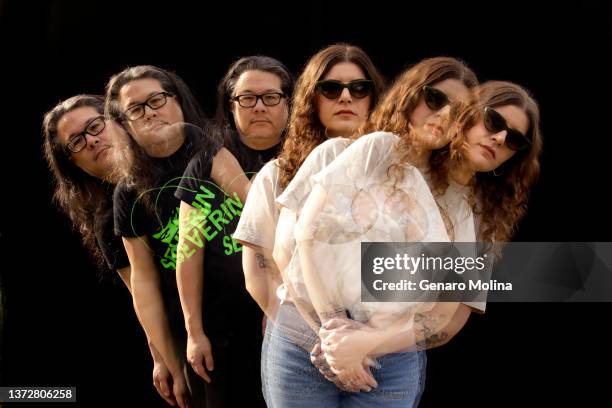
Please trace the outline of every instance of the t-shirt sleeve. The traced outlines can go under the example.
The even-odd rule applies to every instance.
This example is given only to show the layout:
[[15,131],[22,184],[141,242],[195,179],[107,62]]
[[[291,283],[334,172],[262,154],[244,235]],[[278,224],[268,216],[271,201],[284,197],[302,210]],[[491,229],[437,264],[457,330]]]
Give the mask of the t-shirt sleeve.
[[196,196],[200,191],[201,186],[211,182],[210,180],[214,156],[219,152],[219,148],[214,147],[208,150],[202,150],[191,159],[181,179],[178,187],[174,194],[174,196],[184,202],[191,204]]
[[273,250],[274,247],[276,227],[279,215],[279,209],[276,205],[275,201],[280,192],[280,188],[278,184],[279,169],[277,160],[273,160],[265,165],[256,176],[249,191],[237,228],[233,235],[236,240],[256,245]]
[[350,186],[358,190],[365,188],[370,178],[375,175],[382,162],[386,162],[385,159],[398,141],[398,137],[390,133],[384,132],[376,132],[371,134],[363,136],[353,143],[347,148],[331,163],[321,171],[311,178],[313,184],[319,184],[328,191],[334,185]]
[[96,240],[101,253],[109,269],[116,270],[130,266],[129,260],[121,239],[121,238],[115,235],[113,229],[113,214],[111,210],[108,214],[102,215],[98,221],[98,228],[96,228]]
[[304,202],[312,190],[312,182],[311,177],[319,172],[330,164],[350,143],[350,139],[338,137],[326,141],[315,148],[308,156],[297,172],[292,180],[276,201],[278,205],[297,211],[301,208]]
[[486,309],[486,302],[461,302],[465,305],[469,307],[475,312],[480,314],[484,314]]
[[148,221],[147,211],[142,197],[133,190],[120,183],[115,187],[113,202],[114,232],[116,236],[132,238],[151,234],[155,229],[156,224]]

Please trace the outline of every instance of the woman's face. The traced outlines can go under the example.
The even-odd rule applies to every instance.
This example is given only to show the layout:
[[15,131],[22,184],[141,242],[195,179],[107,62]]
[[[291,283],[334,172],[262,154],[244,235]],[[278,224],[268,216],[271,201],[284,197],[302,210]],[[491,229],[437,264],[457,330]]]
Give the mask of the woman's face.
[[70,146],[78,152],[70,152],[70,160],[78,167],[92,176],[101,179],[107,178],[112,168],[112,155],[113,143],[119,125],[111,120],[104,120],[103,116],[95,108],[87,106],[75,109],[63,115],[59,120],[57,126],[57,136],[61,144],[65,147]]
[[[248,146],[255,149],[266,149],[279,143],[287,122],[288,114],[288,105],[286,97],[282,97],[278,100],[278,94],[283,94],[281,79],[275,74],[258,70],[250,70],[241,74],[235,85],[234,96],[242,97],[241,102],[231,101],[231,109],[236,127],[242,141]],[[262,97],[255,100],[255,106],[249,107],[253,95]],[[277,102],[276,105],[268,106]],[[247,107],[241,106],[241,103]]]
[[[126,127],[137,143],[150,155],[155,156],[152,152],[167,144],[171,139],[184,136],[178,132],[179,128],[173,125],[184,121],[182,110],[175,96],[161,94],[165,91],[158,80],[151,78],[145,78],[132,81],[124,85],[119,91],[119,105],[124,113],[130,108],[131,112],[141,110],[142,117],[136,113],[137,118],[126,120]],[[149,105],[160,106],[155,109]]]
[[[329,99],[325,97],[317,90],[316,100],[318,108],[318,115],[322,125],[326,128],[328,137],[349,136],[361,125],[365,122],[368,116],[371,104],[372,98],[370,94],[363,98],[356,98],[351,95],[348,88],[344,88],[338,98],[334,99]],[[364,72],[359,66],[351,62],[342,62],[334,65],[331,69],[321,80],[332,80],[339,81],[346,84],[352,81],[366,79]]]
[[430,86],[433,90],[430,89],[422,91],[417,104],[410,116],[409,121],[417,139],[426,150],[431,150],[438,149],[446,145],[450,141],[448,132],[450,105],[446,104],[440,108],[436,109],[436,103],[427,102],[426,97],[426,93],[432,93],[435,102],[446,97],[449,103],[457,101],[466,101],[469,95],[469,89],[459,80],[450,78],[438,82]]
[[[466,141],[464,145],[465,153],[468,162],[473,169],[478,172],[487,172],[492,171],[501,165],[513,156],[516,152],[508,147],[505,143],[507,134],[507,130],[502,130],[496,133],[489,130],[485,126],[483,117],[481,116],[477,123],[470,129],[466,133]],[[529,128],[529,120],[525,112],[519,107],[512,105],[504,105],[504,106],[492,108],[501,115],[505,120],[508,127],[516,130],[526,135]]]

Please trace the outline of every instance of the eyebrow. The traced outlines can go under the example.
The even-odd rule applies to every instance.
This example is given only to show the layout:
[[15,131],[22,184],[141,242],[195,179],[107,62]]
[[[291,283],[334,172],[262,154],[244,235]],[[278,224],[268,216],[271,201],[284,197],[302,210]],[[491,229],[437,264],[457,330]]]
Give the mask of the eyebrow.
[[70,134],[68,138],[68,141],[70,141],[77,135],[83,133],[83,131],[87,129],[87,128],[92,122],[101,117],[101,115],[98,115],[97,117],[91,118],[85,122],[84,126],[83,126],[81,131]]
[[[278,90],[276,89],[270,88],[261,93],[261,94],[272,93],[282,93],[282,90]],[[237,95],[251,94],[255,94],[255,92],[249,89],[245,89],[247,90],[243,90],[241,93],[237,93]]]
[[161,93],[166,91],[162,90],[164,89],[160,90],[153,91],[146,95],[146,97],[145,97],[143,102],[130,102],[125,108],[126,110],[136,105],[140,105],[146,102],[144,102],[145,101],[153,95],[156,94]]

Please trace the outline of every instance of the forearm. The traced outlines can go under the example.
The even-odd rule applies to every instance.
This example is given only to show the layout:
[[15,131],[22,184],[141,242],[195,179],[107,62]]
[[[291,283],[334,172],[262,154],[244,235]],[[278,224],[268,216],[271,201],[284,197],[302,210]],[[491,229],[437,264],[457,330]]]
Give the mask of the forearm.
[[203,295],[205,237],[200,233],[199,222],[206,222],[199,210],[184,202],[181,201],[179,215],[179,237],[176,275],[178,292],[188,335],[199,335],[203,333],[202,299]]
[[315,242],[314,238],[318,231],[321,215],[328,197],[326,192],[322,187],[316,186],[313,190],[305,203],[298,221],[295,234],[302,275],[309,296],[313,306],[322,324],[333,318],[346,316],[344,309],[340,303],[337,294],[332,290],[331,292],[323,283],[320,274],[320,269],[316,263],[316,259],[333,259],[333,254],[315,253],[313,246]]
[[204,249],[198,249],[188,258],[177,264],[177,285],[186,328],[188,335],[200,335],[203,331],[203,317],[202,313],[203,291],[203,265]]
[[441,346],[447,343],[462,329],[470,315],[470,309],[463,304],[443,302],[437,303],[435,307],[429,311],[412,314],[401,319],[392,325],[379,331],[373,336],[373,344],[376,345],[371,353],[373,355],[382,355],[400,351],[423,349],[429,349]]
[[147,337],[158,351],[171,372],[175,373],[182,370],[182,363],[177,354],[169,326],[165,309],[158,282],[143,279],[139,279],[137,273],[133,273],[131,282],[132,286],[134,307]]
[[245,284],[247,290],[267,316],[273,317],[278,301],[277,302],[276,290],[282,284],[282,280],[276,264],[273,259],[271,250],[255,245],[243,242],[243,268],[245,276]]

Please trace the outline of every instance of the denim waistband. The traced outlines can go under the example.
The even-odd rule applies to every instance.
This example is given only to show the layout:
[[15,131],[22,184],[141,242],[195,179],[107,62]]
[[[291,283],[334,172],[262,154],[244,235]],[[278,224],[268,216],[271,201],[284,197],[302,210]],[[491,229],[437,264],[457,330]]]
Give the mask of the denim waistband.
[[319,339],[318,334],[312,330],[312,329],[298,311],[294,304],[287,302],[281,304],[278,311],[276,320],[274,323],[280,334],[288,340],[299,346],[308,352],[310,352]]

